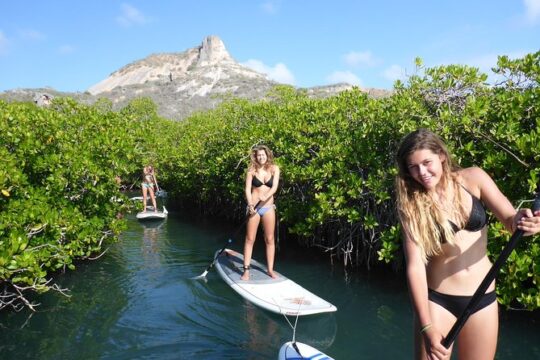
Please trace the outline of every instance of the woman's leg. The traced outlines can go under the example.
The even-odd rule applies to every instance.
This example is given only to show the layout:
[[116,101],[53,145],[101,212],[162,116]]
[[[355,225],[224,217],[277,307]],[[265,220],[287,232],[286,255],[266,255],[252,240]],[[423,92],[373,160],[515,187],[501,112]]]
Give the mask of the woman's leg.
[[[246,228],[246,234],[244,246],[244,266],[249,266],[251,261],[254,243],[256,238],[256,234],[259,224],[261,218],[258,214],[254,214],[249,217]],[[240,280],[249,280],[249,270],[245,270]]]
[[153,187],[149,187],[149,191],[152,203],[154,207],[154,211],[156,211],[157,213],[158,209],[156,204],[156,200],[154,191]]
[[467,360],[471,359],[480,360],[490,360],[494,359],[496,353],[498,332],[498,303],[495,301],[488,306],[470,316],[458,336],[457,343],[458,358],[461,360]]
[[274,265],[275,253],[275,235],[274,237],[275,229],[275,210],[273,206],[272,208],[267,211],[262,218],[263,225],[264,231],[264,237],[266,245],[266,255],[268,271],[268,275],[273,278],[277,278],[273,270]]
[[147,204],[147,199],[148,193],[147,195],[148,190],[146,186],[143,183],[142,187],[143,203],[143,212],[147,211],[146,210]]

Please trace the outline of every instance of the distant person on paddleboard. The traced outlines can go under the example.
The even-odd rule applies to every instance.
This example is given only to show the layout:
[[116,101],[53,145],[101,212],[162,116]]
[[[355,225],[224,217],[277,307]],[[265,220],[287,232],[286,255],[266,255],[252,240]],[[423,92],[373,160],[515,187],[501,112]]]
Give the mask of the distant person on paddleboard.
[[[516,211],[488,174],[478,167],[459,168],[453,161],[445,145],[437,135],[426,129],[420,129],[409,134],[403,138],[397,153],[398,174],[396,180],[397,206],[403,231],[408,285],[414,312],[415,359],[450,359],[452,348],[446,349],[441,343],[465,308],[492,265],[487,256],[487,216],[484,205],[512,232],[518,228],[528,235],[540,232],[540,210],[533,215],[529,208]],[[495,290],[495,281],[487,290],[457,337],[458,359],[493,359],[496,353],[498,330],[498,309]]]
[[[267,146],[260,145],[253,148],[251,152],[251,162],[247,172],[245,183],[245,194],[247,202],[247,209],[249,216],[247,223],[246,234],[244,248],[244,259],[242,280],[249,280],[250,263],[258,227],[262,219],[266,249],[266,257],[267,261],[268,275],[273,278],[277,278],[273,270],[275,254],[275,238],[274,238],[276,219],[274,200],[274,196],[278,187],[280,174],[280,170],[278,166],[274,164],[273,153]],[[260,202],[257,208],[254,206]]]
[[155,188],[157,188],[157,182],[153,166],[148,165],[143,168],[143,181],[141,185],[143,198],[143,212],[147,212],[147,200],[149,194],[155,212],[157,209],[155,194]]

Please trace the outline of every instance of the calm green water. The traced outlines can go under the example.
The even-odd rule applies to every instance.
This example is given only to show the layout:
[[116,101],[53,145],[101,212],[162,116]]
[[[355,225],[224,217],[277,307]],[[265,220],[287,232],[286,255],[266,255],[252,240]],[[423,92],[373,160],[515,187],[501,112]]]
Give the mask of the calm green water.
[[[58,277],[61,286],[69,288],[71,297],[66,298],[57,294],[47,294],[37,299],[41,304],[37,313],[0,313],[0,359],[276,359],[280,346],[292,338],[292,330],[284,318],[255,307],[244,300],[225,284],[212,269],[205,281],[190,279],[201,274],[211,260],[213,254],[236,229],[223,224],[189,221],[172,212],[165,222],[145,226],[130,216],[128,229],[108,253],[97,261],[77,265],[77,270]],[[283,243],[277,258],[277,270],[338,307],[337,313],[299,317],[296,339],[309,344],[337,359],[410,359],[412,352],[411,313],[404,280],[395,275],[356,274],[345,276],[340,266],[332,268],[327,259]],[[540,359],[540,321],[537,313],[502,313],[498,359]],[[254,258],[264,260],[263,241],[258,239]],[[242,243],[238,241],[229,246],[240,251]]]

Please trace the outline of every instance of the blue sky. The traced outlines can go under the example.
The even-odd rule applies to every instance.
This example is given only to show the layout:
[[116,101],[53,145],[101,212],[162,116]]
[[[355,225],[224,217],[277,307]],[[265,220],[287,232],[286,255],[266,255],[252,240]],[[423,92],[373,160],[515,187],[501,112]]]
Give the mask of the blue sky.
[[421,57],[427,66],[447,64],[464,64],[478,67],[486,73],[495,64],[498,55],[508,55],[513,58],[540,50],[540,0],[456,0],[448,1],[426,0],[330,1],[308,0],[180,0],[126,1],[104,0],[80,1],[55,0],[45,1],[13,0],[0,3],[0,91],[18,88],[50,87],[62,91],[84,91],[123,66],[156,53],[180,52],[200,45],[205,36],[219,35],[232,57],[239,62],[267,73],[273,80],[301,87],[307,87],[346,82],[363,87],[391,88],[394,81],[414,72],[414,57]]

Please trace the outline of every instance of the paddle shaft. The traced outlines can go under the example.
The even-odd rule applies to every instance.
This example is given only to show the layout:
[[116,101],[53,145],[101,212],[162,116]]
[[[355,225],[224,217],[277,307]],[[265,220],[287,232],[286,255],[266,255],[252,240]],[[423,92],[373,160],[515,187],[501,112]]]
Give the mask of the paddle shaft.
[[[229,238],[225,244],[215,256],[213,260],[205,270],[201,276],[206,276],[206,275],[210,269],[214,266],[215,262],[217,259],[226,248],[232,241],[232,238]],[[249,212],[245,219],[242,223],[237,229],[234,233],[232,237],[234,237],[246,223],[249,219],[251,215]],[[258,210],[259,206],[261,205],[262,201],[258,201],[256,205],[255,206],[255,210]]]
[[[519,229],[514,232],[506,246],[503,249],[501,253],[483,280],[474,294],[463,312],[451,329],[448,334],[442,342],[442,345],[448,349],[455,340],[457,336],[474,309],[477,305],[489,286],[495,279],[499,270],[506,261],[525,232]],[[540,191],[536,194],[532,208],[533,213],[540,209]]]

